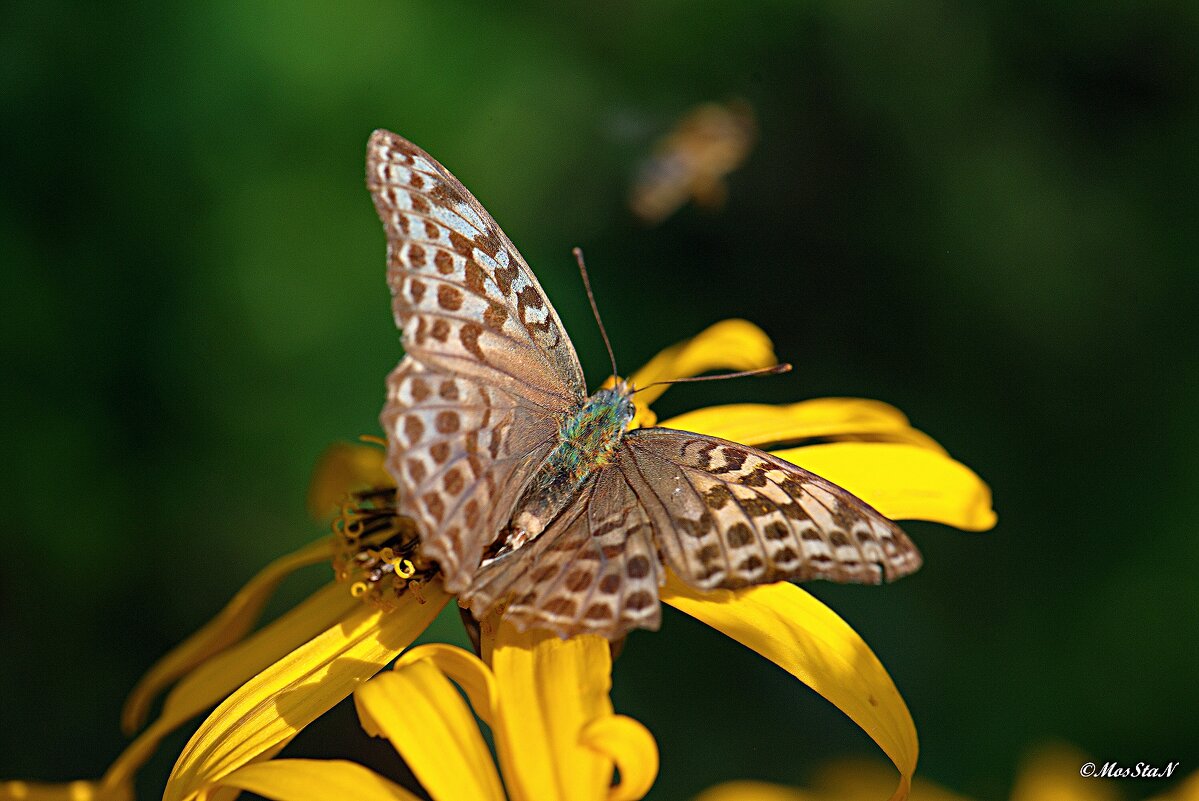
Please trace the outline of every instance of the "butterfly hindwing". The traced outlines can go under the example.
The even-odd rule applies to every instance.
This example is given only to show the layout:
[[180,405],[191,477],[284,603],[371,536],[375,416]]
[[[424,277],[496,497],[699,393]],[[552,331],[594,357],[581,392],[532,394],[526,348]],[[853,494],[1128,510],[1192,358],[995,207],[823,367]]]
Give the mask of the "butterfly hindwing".
[[921,565],[919,553],[900,528],[855,496],[817,476],[753,448],[702,435],[652,427],[627,433],[617,461],[593,475],[587,487],[550,527],[522,549],[481,569],[463,597],[480,616],[500,600],[508,599],[505,617],[521,627],[549,628],[564,637],[589,632],[616,639],[636,627],[656,629],[660,621],[659,589],[667,567],[698,589],[734,588],[785,580],[825,579],[845,583],[877,583],[911,573]]
[[504,617],[521,628],[546,628],[564,637],[590,632],[616,640],[634,628],[658,629],[660,618],[658,588],[665,577],[655,543],[652,519],[619,469],[601,470],[562,515],[522,552],[516,552],[481,569],[474,584],[463,597],[480,616],[499,600],[509,598]]
[[488,387],[468,377],[435,372],[407,356],[388,378],[388,398],[381,421],[388,438],[388,469],[397,481],[398,512],[421,523],[423,555],[440,563],[447,587],[456,592],[469,583],[486,547],[501,528],[524,481],[548,451],[556,431],[554,419],[544,411],[497,387]]
[[733,588],[783,580],[826,579],[842,583],[878,583],[914,572],[922,563],[918,550],[898,526],[845,490],[809,472],[754,448],[699,434],[661,428],[647,428],[627,433],[619,465],[653,520],[659,547],[667,563],[681,578],[700,589]]
[[423,150],[394,133],[376,130],[367,146],[367,183],[388,239],[388,280],[393,296],[393,309],[408,354],[431,368],[474,376],[485,384],[503,387],[547,409],[561,411],[585,396],[585,384],[575,351],[558,317],[526,262],[496,223],[459,181]]

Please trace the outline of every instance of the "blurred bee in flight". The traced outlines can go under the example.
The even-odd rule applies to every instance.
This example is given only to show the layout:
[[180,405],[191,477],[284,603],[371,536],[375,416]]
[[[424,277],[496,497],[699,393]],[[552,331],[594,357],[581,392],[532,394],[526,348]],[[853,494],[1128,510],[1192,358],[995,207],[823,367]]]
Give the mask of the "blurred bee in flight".
[[657,145],[654,154],[642,164],[630,194],[629,205],[634,214],[647,225],[659,224],[690,200],[703,208],[714,209],[722,207],[727,195],[725,177],[738,168],[748,156],[755,142],[757,130],[753,108],[746,101],[737,99],[724,103],[705,103],[692,108]]

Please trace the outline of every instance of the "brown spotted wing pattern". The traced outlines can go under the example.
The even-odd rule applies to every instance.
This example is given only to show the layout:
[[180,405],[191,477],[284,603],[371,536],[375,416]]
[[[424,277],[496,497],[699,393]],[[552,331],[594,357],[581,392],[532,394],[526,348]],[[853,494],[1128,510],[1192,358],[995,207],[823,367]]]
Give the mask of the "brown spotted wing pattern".
[[570,507],[523,553],[519,552],[484,567],[463,599],[479,615],[507,596],[510,600],[504,616],[521,628],[547,628],[566,636],[578,633],[595,633],[615,640],[637,627],[657,629],[660,621],[658,589],[665,577],[653,521],[622,470],[614,465],[600,471]]
[[390,377],[382,422],[388,438],[388,466],[399,486],[399,512],[422,522],[424,553],[440,563],[450,591],[459,591],[469,584],[484,548],[507,518],[500,520],[538,452],[544,453],[556,435],[559,416],[583,400],[585,384],[574,348],[532,272],[504,233],[471,194],[427,153],[396,134],[376,130],[368,144],[367,183],[387,234],[388,281],[393,295],[393,311],[408,355]]
[[877,583],[907,575],[921,566],[919,551],[899,527],[853,495],[822,478],[756,449],[711,437],[672,429],[648,428],[627,433],[617,462],[597,476],[588,490],[519,558],[504,559],[482,570],[464,598],[478,614],[505,597],[511,597],[506,616],[522,627],[548,628],[565,635],[584,632],[616,638],[637,627],[656,629],[660,619],[658,592],[666,567],[699,589],[734,588],[786,580],[825,579],[841,583]]
[[399,512],[421,522],[424,555],[440,564],[448,588],[457,593],[468,586],[487,546],[502,527],[525,480],[550,449],[556,429],[555,418],[511,392],[459,375],[438,372],[407,356],[388,378],[388,398],[381,419],[388,436],[388,469],[397,481]]
[[849,492],[803,469],[758,450],[713,437],[669,429],[649,428],[628,433],[620,465],[660,535],[657,541],[665,562],[682,578],[700,589],[731,588],[782,580],[826,579],[842,583],[878,583],[907,575],[921,566],[919,551],[899,527]]
[[375,131],[368,144],[367,183],[388,237],[388,280],[393,296],[393,309],[408,355],[428,366],[475,377],[489,385],[506,386],[548,410],[559,411],[585,397],[585,383],[573,345],[533,273],[507,237],[472,195],[427,153],[401,137],[385,131]]

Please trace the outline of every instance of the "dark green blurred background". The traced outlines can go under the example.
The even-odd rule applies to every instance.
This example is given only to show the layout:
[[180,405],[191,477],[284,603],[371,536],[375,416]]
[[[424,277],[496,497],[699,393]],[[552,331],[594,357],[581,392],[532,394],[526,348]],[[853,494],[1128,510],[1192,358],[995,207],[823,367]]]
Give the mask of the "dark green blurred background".
[[[1199,7],[1192,3],[760,3],[525,4],[502,12],[489,3],[108,4],[23,2],[0,11],[1,220],[5,548],[0,577],[0,777],[64,779],[99,775],[124,744],[116,726],[123,695],[155,658],[206,620],[264,562],[321,534],[303,508],[308,471],[326,443],[376,431],[384,376],[401,354],[384,283],[384,239],[363,184],[363,147],[373,127],[390,127],[427,148],[475,191],[533,265],[573,336],[593,385],[608,372],[569,248],[583,246],[617,354],[626,369],[719,318],[744,315],[765,327],[796,371],[783,378],[675,388],[657,407],[666,414],[716,402],[856,395],[894,402],[993,485],[1001,525],[984,535],[913,523],[927,567],[888,588],[812,587],[874,646],[909,703],[922,739],[921,774],[979,798],[1003,799],[1024,752],[1051,738],[1077,744],[1099,760],[1181,762],[1183,774],[1199,768],[1197,664],[1199,472],[1196,195]],[[825,759],[880,752],[838,711],[761,659],[671,610],[658,635],[634,634],[616,668],[615,706],[649,725],[662,745],[662,776],[651,798],[680,799],[724,778],[755,777],[800,784]],[[716,215],[687,208],[654,230],[636,224],[623,203],[637,164],[678,117],[698,101],[744,96],[758,109],[760,142]],[[293,753],[353,755],[360,749],[349,709],[297,740]],[[285,608],[328,575],[317,568],[288,584],[274,610]],[[154,798],[174,758],[166,753],[149,766],[140,786]],[[1136,798],[1164,786],[1128,781],[1121,789]]]

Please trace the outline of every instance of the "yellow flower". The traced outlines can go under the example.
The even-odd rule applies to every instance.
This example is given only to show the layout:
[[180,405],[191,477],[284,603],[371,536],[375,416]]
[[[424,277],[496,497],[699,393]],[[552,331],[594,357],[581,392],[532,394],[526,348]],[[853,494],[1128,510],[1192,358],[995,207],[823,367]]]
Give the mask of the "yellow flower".
[[[744,781],[730,782],[708,789],[692,801],[871,801],[882,797],[893,782],[891,772],[884,766],[875,762],[852,760],[830,764],[816,776],[811,789],[796,789],[762,782]],[[1017,777],[1010,796],[1011,801],[1119,801],[1122,795],[1110,779],[1081,776],[1080,771],[1084,764],[1095,764],[1083,754],[1070,746],[1052,745],[1041,749],[1026,761]],[[910,798],[914,801],[969,801],[966,797],[956,794],[929,781],[918,778],[913,783]],[[1199,773],[1194,773],[1164,794],[1154,796],[1151,801],[1199,801]]]
[[[341,446],[332,450],[318,471],[309,505],[327,511],[331,499],[358,488],[360,505],[340,517],[340,536],[310,545],[267,566],[212,621],[157,663],[129,697],[122,719],[128,733],[143,725],[153,698],[174,682],[158,719],[143,731],[99,782],[35,788],[50,795],[33,796],[27,783],[0,784],[0,798],[119,798],[128,793],[132,774],[151,754],[161,738],[204,709],[220,703],[185,747],[168,781],[164,801],[196,798],[241,768],[274,756],[301,730],[397,657],[450,600],[437,578],[404,558],[416,541],[410,523],[395,516],[386,500],[390,482],[382,468],[382,452],[365,447]],[[987,485],[889,405],[857,399],[822,399],[779,407],[744,404],[699,410],[661,423],[761,446],[815,440],[822,443],[774,451],[778,455],[838,483],[892,518],[931,520],[970,530],[984,530],[995,523]],[[797,585],[785,583],[702,594],[669,575],[661,599],[765,656],[830,700],[874,739],[900,772],[896,799],[905,796],[918,757],[915,728],[903,699],[878,659],[848,624]],[[717,369],[754,369],[775,363],[770,341],[761,330],[742,320],[727,320],[661,353],[631,378],[637,386]],[[248,636],[267,598],[287,572],[335,556],[344,583],[332,583],[277,620]],[[638,424],[654,424],[649,404],[666,389],[665,385],[638,392]],[[346,583],[375,603],[366,606],[346,591]],[[404,543],[399,553],[379,544],[385,542]]]
[[[492,663],[491,667],[469,652],[444,644],[422,645],[399,658],[394,670],[378,676],[354,691],[360,719],[368,733],[388,739],[434,801],[621,801],[643,798],[658,773],[657,747],[650,733],[637,721],[614,713],[609,699],[611,662],[608,641],[590,634],[563,641],[546,632],[519,633],[509,624],[500,624],[494,644],[486,642]],[[283,801],[348,797],[413,800],[417,796],[352,762],[284,759],[249,765],[227,775],[205,791],[231,786]],[[470,710],[450,680],[464,690],[475,712],[493,732],[499,770]],[[614,769],[619,769],[620,783],[612,787]]]

